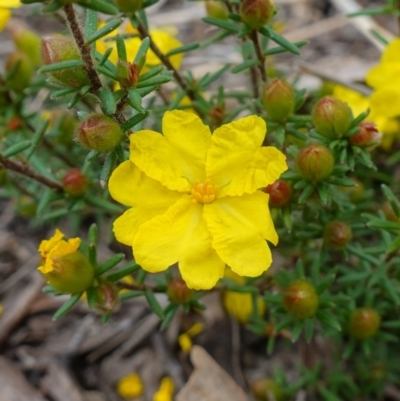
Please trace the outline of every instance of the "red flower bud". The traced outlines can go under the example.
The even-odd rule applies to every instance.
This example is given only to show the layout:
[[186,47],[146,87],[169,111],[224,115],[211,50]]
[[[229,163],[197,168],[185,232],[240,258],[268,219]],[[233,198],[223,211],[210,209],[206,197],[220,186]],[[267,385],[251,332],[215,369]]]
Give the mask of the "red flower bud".
[[121,141],[124,134],[119,124],[109,117],[102,115],[96,115],[89,116],[89,117],[82,121],[78,127],[76,133],[76,138],[81,144],[89,149],[95,150],[99,152],[108,152],[114,149]]
[[272,184],[267,186],[264,191],[270,195],[269,202],[270,205],[276,207],[281,207],[286,205],[289,201],[292,195],[292,189],[286,181],[282,180],[278,180]]
[[118,301],[118,291],[117,287],[113,283],[106,281],[102,281],[94,289],[95,293],[94,300],[95,298],[94,308],[98,313],[105,314],[110,313],[115,307]]
[[359,308],[353,311],[350,317],[349,324],[349,331],[352,337],[356,339],[361,340],[373,337],[379,329],[381,320],[380,316],[376,310],[371,308],[366,307],[364,308]]
[[[51,37],[42,38],[42,48],[41,48],[43,64],[47,65],[72,60],[81,60],[81,56],[77,47],[73,39],[69,37],[61,35],[55,35]],[[82,67],[76,67],[52,72],[48,73],[51,82],[56,85],[63,86],[70,86],[78,88],[90,84],[88,76]]]
[[357,126],[361,128],[358,133],[349,137],[349,141],[351,145],[360,147],[370,151],[380,144],[382,139],[382,134],[378,131],[375,123],[366,121],[367,122],[362,122]]
[[186,303],[192,300],[193,295],[193,291],[189,289],[183,279],[179,278],[172,278],[168,283],[167,290],[167,294],[171,302],[179,304]]
[[324,229],[324,241],[327,246],[331,248],[335,248],[340,249],[347,245],[351,239],[353,235],[351,229],[347,224],[342,221],[332,221],[326,225]]
[[7,128],[11,131],[17,131],[23,127],[23,122],[20,117],[16,116],[14,116],[8,121],[7,126]]
[[122,87],[127,88],[134,86],[137,82],[139,77],[139,67],[137,64],[121,61],[123,60],[118,60],[117,67],[117,76]]
[[270,379],[259,379],[251,384],[251,391],[256,400],[261,401],[268,401],[272,400],[279,401],[284,401],[284,395],[281,387],[274,381]]
[[225,5],[222,1],[207,0],[205,3],[206,12],[209,17],[211,17],[224,20],[228,19],[228,10]]
[[240,14],[243,22],[252,29],[255,30],[259,29],[268,23],[272,18],[274,14],[274,7],[271,0],[243,0],[241,4],[240,10]]
[[32,64],[27,55],[21,52],[12,53],[7,59],[5,68],[7,72],[7,79],[6,84],[12,89],[16,91],[21,92],[30,84],[33,73],[33,68]]
[[312,119],[317,132],[321,135],[329,139],[336,139],[341,137],[349,130],[352,120],[352,113],[350,107],[345,103],[335,98],[327,96],[319,100],[314,107],[312,111]]
[[334,160],[331,150],[322,145],[318,144],[313,144],[299,151],[297,155],[295,163],[298,171],[303,178],[308,181],[315,182],[323,180],[330,176],[334,166]]
[[143,8],[143,0],[115,0],[115,4],[119,9],[121,11],[128,14],[132,14],[138,11]]
[[278,78],[274,78],[271,82],[267,84],[263,91],[261,99],[265,109],[270,117],[275,120],[279,121],[283,121],[293,113],[295,105],[295,93],[291,85],[287,82]]
[[68,170],[63,179],[63,187],[65,192],[70,195],[76,197],[83,196],[87,189],[88,185],[88,181],[85,175],[77,168],[72,169]]
[[303,279],[299,279],[289,284],[283,291],[283,305],[286,311],[293,316],[299,319],[306,319],[314,316],[319,306],[319,298],[313,285]]

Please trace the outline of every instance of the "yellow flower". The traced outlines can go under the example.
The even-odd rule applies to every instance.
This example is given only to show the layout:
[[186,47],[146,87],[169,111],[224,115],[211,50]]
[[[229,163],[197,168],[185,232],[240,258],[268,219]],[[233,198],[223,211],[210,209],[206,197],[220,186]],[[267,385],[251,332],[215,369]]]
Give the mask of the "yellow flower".
[[[228,314],[232,316],[242,323],[242,324],[246,324],[253,313],[254,309],[253,306],[253,302],[251,294],[247,293],[242,293],[231,291],[223,291],[222,297],[223,305]],[[245,284],[245,278],[239,276],[227,268],[224,276],[231,279],[239,284]],[[259,295],[257,299],[258,314],[260,317],[264,315],[266,309],[266,305]]]
[[117,386],[117,391],[121,398],[125,399],[129,399],[139,397],[143,392],[143,384],[141,379],[137,373],[131,373],[118,381]]
[[160,387],[158,391],[154,394],[153,399],[153,401],[173,401],[173,395],[175,386],[173,381],[172,378],[168,377],[164,377],[161,381]]
[[5,27],[11,16],[11,10],[9,9],[16,8],[17,8],[21,6],[21,4],[19,0],[1,0],[0,3],[0,31],[2,31]]
[[132,246],[136,261],[144,270],[154,273],[163,271],[178,261],[181,274],[189,288],[200,289],[211,289],[224,274],[225,265],[229,265],[236,274],[252,277],[258,276],[270,266],[273,257],[266,240],[276,245],[279,240],[268,207],[269,196],[259,189],[273,183],[287,168],[284,155],[275,147],[261,147],[266,133],[266,122],[258,116],[249,116],[217,128],[212,135],[208,126],[204,125],[197,115],[177,110],[165,113],[162,121],[163,135],[149,130],[143,130],[130,135],[130,160],[119,165],[114,171],[109,182],[109,190],[115,200],[130,207],[114,224],[114,232],[119,242]]
[[376,92],[369,98],[357,92],[342,86],[336,85],[333,91],[333,96],[347,103],[351,109],[354,117],[355,117],[369,109],[370,113],[367,118],[367,121],[371,121],[375,123],[379,131],[384,135],[380,146],[388,150],[392,145],[394,139],[400,132],[400,124],[396,119],[387,117],[382,111],[382,107],[375,104],[376,94],[379,96],[384,95],[384,99],[382,101],[382,105],[386,105],[388,98],[385,98],[385,92]]
[[[105,53],[106,49],[113,48],[113,50],[108,59],[114,63],[117,63],[118,58],[115,41],[113,39],[118,33],[123,34],[130,34],[134,35],[138,33],[129,23],[120,28],[110,33],[96,43],[97,50],[101,53]],[[150,37],[163,54],[166,54],[170,51],[183,45],[168,31],[161,29],[150,30]],[[133,62],[141,43],[141,39],[138,37],[130,37],[125,39],[125,43],[127,54],[127,58],[129,62]],[[149,49],[146,56],[145,68],[141,72],[148,70],[151,67],[161,64],[160,60],[151,49]],[[183,54],[182,53],[168,57],[171,63],[177,70],[181,65]],[[100,26],[104,25],[103,22]]]

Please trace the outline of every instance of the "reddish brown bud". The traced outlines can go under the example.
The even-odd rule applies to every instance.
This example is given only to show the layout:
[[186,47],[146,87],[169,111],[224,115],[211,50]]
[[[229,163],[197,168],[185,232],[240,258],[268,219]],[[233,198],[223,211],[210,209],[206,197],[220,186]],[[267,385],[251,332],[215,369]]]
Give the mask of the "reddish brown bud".
[[118,123],[109,117],[95,114],[87,118],[80,123],[76,132],[76,138],[81,144],[89,149],[95,150],[99,152],[108,152],[114,149],[121,141],[123,137],[123,132]]
[[14,116],[8,121],[7,126],[7,128],[11,131],[16,131],[22,128],[23,126],[23,122],[20,117],[16,116]]
[[225,106],[224,104],[222,105],[217,105],[212,108],[209,113],[210,115],[210,117],[216,126],[220,126],[222,125],[225,112]]
[[339,221],[334,221],[327,224],[324,229],[324,241],[327,246],[333,248],[341,248],[347,245],[350,240],[351,240],[352,236],[352,231],[350,227],[346,223]]
[[68,170],[63,179],[63,187],[65,192],[70,195],[76,197],[83,196],[87,189],[88,185],[88,181],[85,175],[77,168],[72,169]]
[[33,69],[32,64],[27,55],[21,52],[15,52],[8,57],[6,61],[7,80],[6,82],[8,86],[12,89],[16,91],[21,92],[30,84],[33,73]]
[[278,78],[274,78],[271,82],[267,84],[263,91],[261,99],[265,109],[270,117],[275,120],[279,121],[283,121],[293,113],[295,105],[295,93],[291,85],[287,82]]
[[314,316],[319,306],[319,298],[313,285],[302,279],[294,281],[285,288],[283,292],[283,305],[287,312],[299,319],[306,319]]
[[[81,60],[81,56],[74,40],[69,37],[61,35],[55,35],[51,37],[42,38],[42,46],[41,48],[43,64],[48,65],[61,62],[73,60]],[[57,85],[64,86],[70,86],[79,88],[86,85],[90,84],[88,76],[82,67],[78,67],[74,68],[70,68],[48,73],[51,82]]]
[[364,308],[359,308],[353,311],[350,317],[349,324],[349,331],[352,337],[356,339],[361,340],[369,338],[374,336],[379,329],[381,320],[380,316],[376,310],[371,308],[366,307]]
[[285,397],[284,396],[282,389],[276,382],[270,379],[261,379],[256,381],[251,384],[251,391],[256,400],[261,401],[268,401],[272,400],[279,401],[283,401]]
[[228,10],[225,5],[222,1],[207,0],[205,3],[206,10],[207,16],[211,17],[224,20],[228,19]]
[[329,139],[336,139],[341,137],[349,130],[352,120],[352,113],[350,107],[345,103],[333,97],[327,96],[319,100],[314,107],[312,111],[313,124],[319,134]]
[[118,301],[118,291],[117,287],[113,283],[106,281],[101,281],[94,289],[95,293],[94,300],[95,298],[94,308],[98,313],[105,314],[110,313],[115,307]]
[[302,178],[311,182],[315,182],[323,180],[330,176],[334,166],[334,160],[331,150],[324,146],[319,144],[313,144],[299,151],[296,158],[296,167]]
[[276,207],[280,207],[284,206],[288,203],[290,199],[292,194],[292,190],[287,182],[283,180],[278,180],[272,184],[267,186],[264,191],[270,195],[269,202],[270,205]]
[[241,4],[240,10],[240,14],[243,22],[252,29],[255,30],[259,29],[268,23],[272,18],[274,14],[274,7],[271,0],[243,0]]
[[186,303],[191,301],[193,296],[193,291],[189,289],[183,279],[179,278],[172,278],[168,283],[167,294],[171,302],[179,304]]
[[369,151],[372,150],[381,143],[382,138],[382,134],[378,131],[375,123],[366,121],[359,124],[360,129],[358,133],[349,137],[349,141],[351,145],[360,147],[365,149]]
[[137,82],[139,77],[139,67],[136,63],[125,62],[121,60],[118,60],[117,67],[117,76],[122,87],[127,88],[134,86]]

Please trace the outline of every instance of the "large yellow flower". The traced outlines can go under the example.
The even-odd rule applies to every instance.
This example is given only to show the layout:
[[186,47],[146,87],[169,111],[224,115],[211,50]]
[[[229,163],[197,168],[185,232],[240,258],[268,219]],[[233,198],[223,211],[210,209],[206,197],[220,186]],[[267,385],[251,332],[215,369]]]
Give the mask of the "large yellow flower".
[[266,133],[266,124],[260,117],[250,116],[222,126],[211,135],[210,129],[195,114],[177,110],[165,113],[162,123],[163,135],[147,129],[130,135],[130,160],[123,163],[114,170],[109,182],[109,190],[114,200],[131,207],[114,222],[114,230],[117,240],[132,247],[136,261],[148,272],[159,272],[178,262],[181,274],[188,287],[196,289],[210,289],[223,275],[226,264],[237,274],[253,277],[259,275],[269,267],[272,261],[271,252],[265,240],[277,245],[278,239],[268,207],[268,195],[259,190],[274,182],[287,168],[284,155],[275,147],[261,147]]
[[11,10],[9,9],[16,8],[17,8],[21,6],[21,4],[19,0],[1,0],[0,3],[0,31],[2,31],[5,27],[11,16]]

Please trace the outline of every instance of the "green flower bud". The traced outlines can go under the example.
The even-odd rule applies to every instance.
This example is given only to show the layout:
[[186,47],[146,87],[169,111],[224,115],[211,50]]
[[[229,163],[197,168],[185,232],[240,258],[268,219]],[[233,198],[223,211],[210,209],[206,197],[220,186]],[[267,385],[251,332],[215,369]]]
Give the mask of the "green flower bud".
[[324,235],[323,233],[325,243],[328,247],[338,249],[342,248],[348,244],[352,237],[352,231],[350,227],[346,223],[339,221],[334,221],[327,224],[324,229]]
[[41,41],[40,37],[33,31],[26,28],[18,24],[12,23],[14,24],[9,23],[8,26],[10,32],[13,40],[17,49],[27,55],[33,66],[39,66],[41,63],[40,45]]
[[360,308],[353,311],[350,317],[349,322],[349,331],[351,336],[356,339],[361,340],[370,338],[374,336],[379,329],[381,320],[380,316],[376,310],[368,307]]
[[105,314],[110,313],[115,307],[118,301],[118,289],[115,284],[107,281],[102,281],[94,288],[95,294],[95,298],[94,296],[95,301],[94,308],[98,313]]
[[314,316],[319,306],[319,298],[313,285],[303,279],[299,279],[289,284],[283,291],[283,305],[286,311],[293,316],[299,319],[306,319]]
[[382,134],[377,129],[375,123],[366,121],[367,122],[362,122],[357,126],[360,128],[359,132],[353,135],[348,138],[351,145],[360,147],[366,149],[367,151],[371,151],[381,143],[382,138]]
[[296,167],[299,173],[304,179],[314,183],[325,179],[330,176],[334,166],[334,160],[331,150],[324,146],[319,144],[313,144],[299,151],[295,160]]
[[258,30],[269,22],[272,18],[274,14],[274,7],[271,0],[243,0],[241,4],[240,10],[240,14],[243,22],[249,27],[254,30]]
[[7,81],[7,85],[12,89],[18,92],[22,92],[25,88],[29,86],[33,73],[33,67],[27,55],[21,52],[16,52],[11,54],[6,61]]
[[278,78],[275,78],[270,82],[266,85],[263,91],[261,100],[266,111],[271,118],[277,121],[284,121],[293,113],[295,105],[295,93],[291,85],[287,82]]
[[52,270],[48,272],[41,271],[47,282],[50,285],[56,290],[62,293],[66,293],[73,294],[82,292],[88,289],[93,284],[94,278],[94,269],[86,257],[80,251],[77,251],[60,256],[52,256]]
[[87,189],[88,185],[88,181],[85,175],[77,168],[72,169],[68,170],[63,179],[63,188],[66,193],[70,195],[75,197],[79,197],[84,195]]
[[[50,65],[56,63],[72,60],[81,60],[81,56],[77,47],[73,39],[69,37],[61,35],[53,35],[55,36],[43,38],[41,51],[42,55],[42,60],[44,65]],[[52,72],[48,73],[51,82],[56,85],[61,86],[74,87],[78,88],[90,84],[89,78],[83,68],[84,67],[76,67]]]
[[269,202],[270,205],[276,207],[282,207],[288,204],[292,195],[292,189],[286,181],[282,180],[278,180],[272,184],[267,186],[264,191],[270,195]]
[[118,60],[117,65],[117,76],[122,87],[127,88],[134,86],[137,82],[139,77],[139,67],[136,63],[125,62],[121,60]]
[[209,17],[211,17],[224,20],[228,19],[228,14],[229,14],[228,10],[225,5],[222,1],[207,0],[205,3],[206,12]]
[[168,283],[167,289],[167,293],[169,300],[173,303],[179,304],[186,303],[190,302],[192,299],[194,294],[192,290],[188,288],[185,282],[180,278],[172,278]]
[[143,0],[115,0],[115,4],[119,9],[121,11],[128,14],[131,14],[136,12],[143,8]]
[[261,379],[256,381],[251,384],[251,391],[256,400],[261,401],[268,401],[272,400],[279,401],[283,401],[285,398],[281,387],[274,381],[270,379]]
[[87,148],[95,150],[99,152],[108,152],[114,149],[121,141],[124,134],[119,124],[109,117],[104,115],[96,114],[89,117],[82,121],[78,127],[76,133],[76,140]]
[[319,100],[314,107],[312,111],[312,119],[317,132],[321,135],[329,139],[336,139],[341,137],[349,130],[352,120],[352,113],[350,107],[342,101],[330,96],[326,96]]

